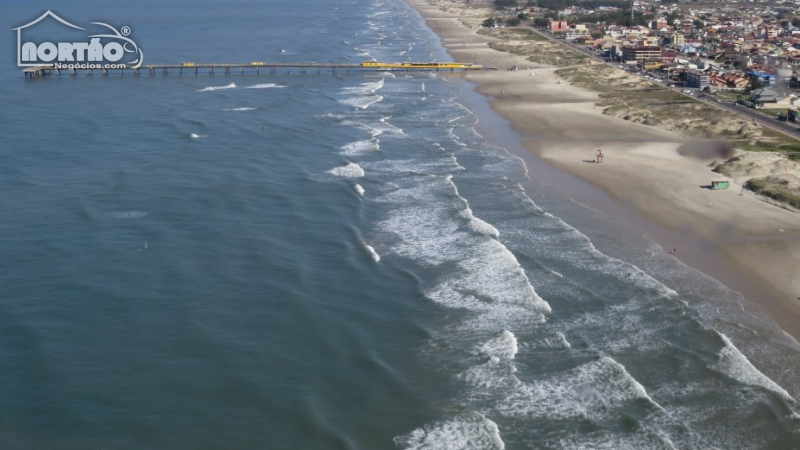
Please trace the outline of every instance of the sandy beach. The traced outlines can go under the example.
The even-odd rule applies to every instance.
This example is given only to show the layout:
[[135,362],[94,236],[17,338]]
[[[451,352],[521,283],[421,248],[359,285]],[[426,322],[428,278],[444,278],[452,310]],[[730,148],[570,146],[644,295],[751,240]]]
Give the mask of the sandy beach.
[[[763,306],[783,330],[800,340],[800,277],[796,276],[800,261],[800,215],[766,202],[745,189],[735,179],[728,190],[709,190],[710,180],[719,176],[711,171],[710,160],[700,160],[682,155],[678,148],[698,140],[674,132],[605,115],[597,105],[598,93],[566,83],[555,73],[556,67],[537,65],[520,56],[491,49],[487,44],[493,38],[482,35],[464,25],[456,14],[422,0],[406,0],[422,15],[456,61],[483,64],[500,70],[468,72],[464,77],[478,86],[475,90],[489,98],[492,108],[509,122],[523,140],[522,144],[529,152],[559,170],[586,180],[632,212],[630,216],[620,218],[643,228],[648,236],[685,263],[720,280],[731,288],[742,292],[746,299]],[[598,148],[604,151],[604,162],[600,164],[593,162]],[[517,71],[505,70],[517,66]]]

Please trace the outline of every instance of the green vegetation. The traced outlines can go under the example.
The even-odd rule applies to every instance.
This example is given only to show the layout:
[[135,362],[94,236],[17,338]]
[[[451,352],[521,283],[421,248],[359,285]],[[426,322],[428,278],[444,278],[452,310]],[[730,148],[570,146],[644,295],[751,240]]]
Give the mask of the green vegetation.
[[544,41],[548,41],[548,39],[532,30],[527,28],[510,28],[512,29],[507,29],[500,33],[506,33],[506,35],[511,34],[511,39],[518,40]]
[[622,8],[631,6],[629,0],[537,0],[540,7],[551,10],[562,10],[568,7],[575,6],[586,9],[595,10],[601,7],[615,7]]
[[506,18],[508,19],[490,17],[486,19],[482,22],[482,26],[488,28],[492,28],[498,25],[503,25],[511,27],[515,27],[521,24],[522,20],[517,17]]
[[625,26],[644,25],[655,17],[651,14],[644,14],[635,10],[633,20],[631,20],[630,8],[622,10],[610,11],[599,14],[571,16],[567,19],[569,23],[614,23]]
[[775,150],[782,152],[786,152],[788,159],[794,161],[800,161],[800,144],[794,143],[785,144],[778,146]]
[[550,20],[546,18],[542,17],[536,17],[538,18],[534,18],[533,23],[536,28],[546,28],[549,26]]
[[761,178],[752,178],[746,182],[745,187],[755,193],[777,201],[785,203],[795,208],[800,209],[800,193],[788,188],[788,182],[774,177],[763,177]]
[[619,8],[616,10],[609,10],[595,14],[579,15],[562,18],[570,23],[614,23],[625,26],[640,25],[645,25],[645,23],[655,17],[651,14],[644,14],[639,11],[635,11],[633,21],[631,17],[630,2],[621,0],[539,0],[539,6],[548,10],[540,21],[535,21],[534,25],[538,27],[546,27],[549,19],[556,20],[560,19],[557,12],[571,6],[577,6],[589,10],[596,10],[602,7],[614,7]]

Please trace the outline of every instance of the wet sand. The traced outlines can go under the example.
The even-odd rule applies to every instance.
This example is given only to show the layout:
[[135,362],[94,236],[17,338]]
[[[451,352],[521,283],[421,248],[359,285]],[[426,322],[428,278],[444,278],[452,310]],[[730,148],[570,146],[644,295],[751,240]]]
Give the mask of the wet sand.
[[[764,202],[734,183],[728,190],[709,190],[710,180],[718,175],[710,171],[709,162],[680,156],[676,149],[694,139],[668,131],[604,115],[594,106],[598,93],[564,83],[554,73],[556,68],[532,63],[519,56],[491,50],[486,43],[493,38],[480,35],[463,25],[453,13],[445,12],[423,0],[405,0],[422,15],[456,61],[481,63],[500,70],[469,72],[463,76],[477,85],[476,91],[489,98],[492,109],[507,120],[522,139],[522,146],[535,156],[525,158],[533,177],[539,172],[548,176],[548,181],[581,203],[633,225],[668,251],[675,249],[675,257],[742,293],[747,300],[763,306],[783,330],[800,340],[800,215]],[[605,156],[602,165],[594,162],[597,148],[602,148]],[[558,170],[589,182],[571,183],[570,177],[558,175]],[[542,161],[557,171],[542,167]],[[590,191],[602,189],[603,195]],[[504,70],[513,66],[519,71]]]

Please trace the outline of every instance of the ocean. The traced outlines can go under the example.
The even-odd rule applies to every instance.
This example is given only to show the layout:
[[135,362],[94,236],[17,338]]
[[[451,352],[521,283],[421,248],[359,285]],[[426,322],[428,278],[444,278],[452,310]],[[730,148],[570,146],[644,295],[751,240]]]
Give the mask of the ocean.
[[[777,328],[767,314],[715,280],[684,265],[632,227],[581,205],[531,174],[519,149],[499,145],[483,131],[502,124],[468,82],[450,72],[222,73],[50,77],[26,81],[15,62],[16,33],[8,31],[0,61],[0,231],[0,448],[5,449],[677,449],[800,449],[800,344]],[[400,0],[225,2],[138,1],[116,6],[94,1],[45,3],[2,3],[7,31],[28,23],[49,9],[76,24],[97,21],[130,26],[146,63],[444,61],[450,57],[417,13]]]

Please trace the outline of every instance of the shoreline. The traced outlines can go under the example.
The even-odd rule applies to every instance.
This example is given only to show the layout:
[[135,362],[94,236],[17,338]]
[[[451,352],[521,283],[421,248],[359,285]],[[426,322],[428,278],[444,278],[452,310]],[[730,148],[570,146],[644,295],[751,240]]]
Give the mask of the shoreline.
[[[493,50],[486,44],[496,39],[478,34],[464,25],[457,16],[423,0],[405,0],[420,14],[451,56],[458,61],[484,64],[501,70],[465,73],[464,78],[476,85],[476,93],[484,96],[493,110],[506,121],[522,142],[509,144],[523,149],[528,154],[522,156],[532,175],[544,175],[553,186],[581,205],[600,211],[640,230],[650,239],[684,263],[741,293],[748,302],[763,307],[782,330],[800,341],[800,282],[793,275],[800,263],[800,218],[797,214],[761,201],[734,182],[729,190],[715,191],[705,188],[716,175],[708,167],[709,161],[694,160],[676,153],[679,146],[698,140],[652,126],[642,125],[605,115],[595,105],[599,93],[565,83],[554,73],[557,68],[533,63],[520,56]],[[597,148],[603,148],[605,159],[602,165],[593,162]],[[503,70],[513,66],[520,67],[518,71]]]

